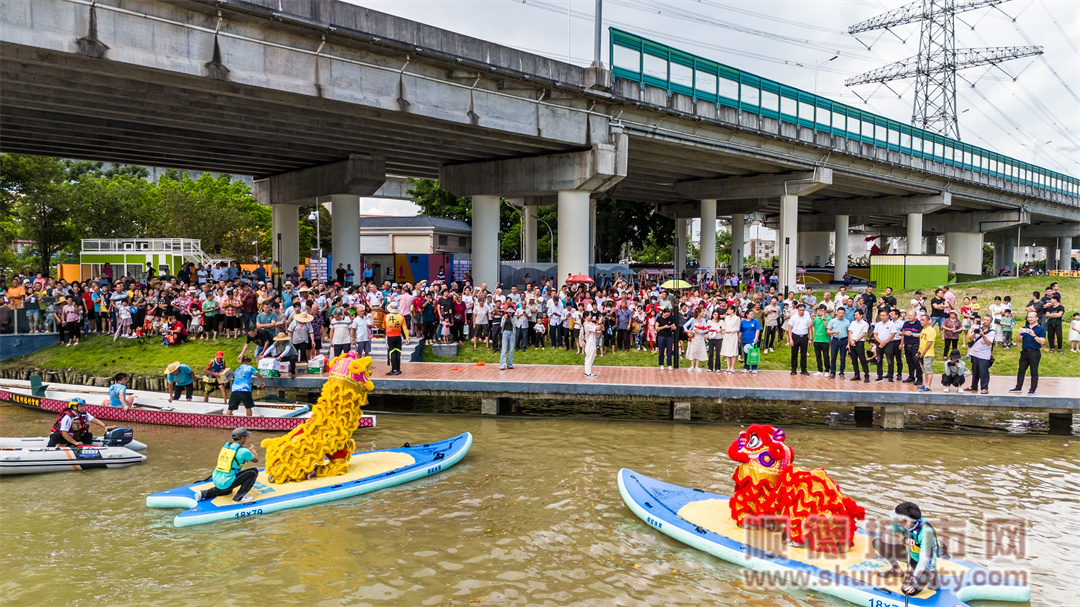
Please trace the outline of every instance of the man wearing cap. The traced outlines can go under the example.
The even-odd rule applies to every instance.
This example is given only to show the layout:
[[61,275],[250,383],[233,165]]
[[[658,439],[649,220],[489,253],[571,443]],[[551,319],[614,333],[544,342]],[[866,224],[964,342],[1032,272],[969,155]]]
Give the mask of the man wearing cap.
[[404,317],[399,312],[399,308],[397,302],[390,302],[387,307],[388,312],[384,317],[383,321],[386,343],[391,369],[386,375],[400,375],[401,353],[404,337],[404,344],[408,346],[409,340],[408,330],[405,325]]
[[194,386],[194,381],[192,369],[188,365],[180,363],[179,361],[175,361],[168,365],[165,371],[169,394],[168,402],[175,400],[179,400],[181,393],[186,393],[186,400],[190,402],[192,398]]
[[208,401],[209,395],[220,389],[223,400],[228,400],[225,386],[221,381],[226,369],[224,361],[224,352],[218,351],[215,355],[205,366],[203,372],[204,398],[204,403]]
[[259,457],[253,446],[248,446],[250,432],[241,426],[233,430],[230,442],[226,442],[219,453],[216,466],[211,477],[213,487],[195,492],[195,501],[211,500],[217,497],[231,494],[238,489],[232,501],[238,503],[247,503],[254,500],[247,494],[258,479],[258,468],[243,469],[244,464],[248,462],[259,463]]
[[85,411],[86,403],[82,398],[76,398],[70,402],[67,408],[60,413],[52,428],[47,447],[92,444],[93,438],[88,425],[92,423],[100,425],[106,432],[114,427],[108,426]]
[[251,364],[251,358],[246,356],[241,359],[241,364],[233,375],[233,381],[231,386],[232,392],[228,399],[228,407],[226,415],[232,416],[241,404],[246,408],[246,416],[251,417],[253,413],[254,403],[252,396],[252,377],[258,377],[262,388],[265,389],[265,382],[262,377]]

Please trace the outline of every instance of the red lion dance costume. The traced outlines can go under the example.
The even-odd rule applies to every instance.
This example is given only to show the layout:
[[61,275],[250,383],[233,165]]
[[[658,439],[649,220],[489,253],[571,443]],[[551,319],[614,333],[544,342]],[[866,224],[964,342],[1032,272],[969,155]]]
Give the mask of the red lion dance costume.
[[804,470],[793,466],[793,450],[783,442],[787,436],[783,430],[767,425],[750,425],[729,447],[727,456],[740,464],[734,472],[735,490],[729,503],[733,520],[742,527],[744,523],[758,525],[766,521],[780,519],[786,527],[787,541],[793,545],[804,545],[811,550],[836,553],[845,552],[852,546],[857,519],[863,519],[866,511],[851,499],[844,496],[838,485],[828,476],[824,469]]

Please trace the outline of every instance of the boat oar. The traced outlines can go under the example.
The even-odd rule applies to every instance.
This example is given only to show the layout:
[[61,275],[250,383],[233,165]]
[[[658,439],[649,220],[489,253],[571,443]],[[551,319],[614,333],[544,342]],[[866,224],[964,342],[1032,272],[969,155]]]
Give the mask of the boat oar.
[[145,404],[136,404],[132,407],[150,409],[162,411],[171,411],[176,410],[172,407],[164,407]]

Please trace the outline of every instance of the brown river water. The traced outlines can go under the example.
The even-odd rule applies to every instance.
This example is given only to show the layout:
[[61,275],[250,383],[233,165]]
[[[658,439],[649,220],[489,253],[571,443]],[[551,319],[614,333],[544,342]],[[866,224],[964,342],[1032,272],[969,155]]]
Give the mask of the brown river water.
[[[763,607],[849,604],[804,590],[751,587],[743,582],[742,569],[677,542],[651,529],[623,505],[614,477],[622,466],[679,484],[730,495],[733,464],[725,454],[740,425],[564,419],[503,419],[441,415],[380,415],[377,428],[355,435],[362,447],[385,448],[445,438],[468,430],[475,436],[473,449],[460,464],[434,477],[346,500],[258,517],[177,529],[171,524],[176,511],[145,508],[145,495],[207,477],[226,435],[220,431],[137,426],[135,437],[149,445],[146,463],[123,469],[3,478],[0,482],[0,603],[6,607],[50,605],[278,605],[337,606],[508,605],[521,606],[750,605]],[[786,429],[799,466],[825,467],[846,493],[867,508],[867,518],[883,522],[898,501],[915,500],[933,521],[948,520],[966,528],[965,558],[981,564],[1028,571],[1033,605],[1076,605],[1080,560],[1080,438],[1027,435],[961,434],[791,426]],[[1023,559],[987,555],[987,517],[1019,517],[1027,521]],[[52,420],[36,412],[2,406],[0,424],[4,436],[44,435]]]

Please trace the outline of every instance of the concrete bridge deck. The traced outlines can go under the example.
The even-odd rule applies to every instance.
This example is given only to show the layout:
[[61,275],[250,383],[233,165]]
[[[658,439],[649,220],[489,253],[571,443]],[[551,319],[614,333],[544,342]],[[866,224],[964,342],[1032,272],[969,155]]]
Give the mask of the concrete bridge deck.
[[[906,409],[933,409],[1040,412],[1050,413],[1052,428],[1070,428],[1072,413],[1080,413],[1080,378],[1041,378],[1037,396],[1009,394],[1015,380],[1010,376],[992,376],[989,395],[942,393],[939,384],[932,393],[920,393],[910,384],[884,381],[868,383],[823,377],[791,376],[788,371],[761,371],[757,374],[693,372],[684,369],[669,371],[638,367],[595,367],[598,379],[584,379],[582,366],[544,365],[516,365],[513,370],[500,371],[497,365],[478,366],[464,363],[403,363],[401,376],[385,377],[386,364],[378,363],[373,378],[378,394],[413,396],[442,396],[480,398],[483,414],[500,414],[500,399],[583,401],[671,401],[674,419],[690,421],[693,407],[731,403],[824,403],[855,406],[857,414],[880,408],[885,428],[902,428]],[[328,375],[266,379],[269,389],[311,391],[320,390]]]

